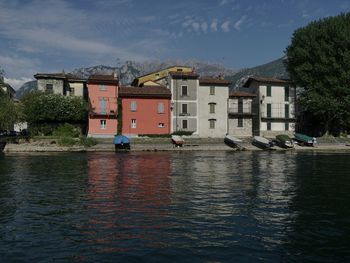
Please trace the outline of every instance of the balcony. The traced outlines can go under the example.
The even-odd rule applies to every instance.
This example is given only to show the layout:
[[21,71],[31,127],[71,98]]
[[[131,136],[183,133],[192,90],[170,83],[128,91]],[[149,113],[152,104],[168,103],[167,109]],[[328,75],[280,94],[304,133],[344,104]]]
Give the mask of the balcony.
[[253,115],[252,110],[252,108],[250,104],[248,105],[242,105],[234,104],[229,106],[232,106],[228,108],[228,113],[229,115],[240,116],[246,116]]
[[117,116],[117,110],[105,108],[95,107],[94,107],[90,109],[89,115],[92,116],[99,117],[112,118],[116,118]]
[[290,104],[278,103],[272,103],[270,104],[265,104],[261,105],[261,119],[264,121],[295,121],[295,117],[294,110],[290,108]]

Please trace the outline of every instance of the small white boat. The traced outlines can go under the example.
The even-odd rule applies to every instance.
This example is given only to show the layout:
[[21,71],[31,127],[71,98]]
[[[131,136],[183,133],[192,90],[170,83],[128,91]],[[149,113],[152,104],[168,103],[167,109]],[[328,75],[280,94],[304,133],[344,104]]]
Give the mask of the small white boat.
[[242,140],[235,137],[231,135],[226,135],[224,139],[224,143],[229,146],[233,148],[237,148],[244,149],[244,148],[241,144],[243,141]]
[[176,147],[182,147],[184,143],[184,139],[181,136],[177,135],[172,135],[171,138],[172,142],[175,146]]
[[272,142],[269,140],[263,137],[259,136],[254,136],[253,139],[252,144],[255,146],[264,150],[272,149],[273,145],[274,146]]

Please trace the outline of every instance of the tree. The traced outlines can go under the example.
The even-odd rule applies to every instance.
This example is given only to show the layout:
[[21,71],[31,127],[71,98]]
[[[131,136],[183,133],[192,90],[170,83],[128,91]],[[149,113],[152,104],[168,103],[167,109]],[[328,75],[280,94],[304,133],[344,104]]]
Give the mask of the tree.
[[0,130],[12,130],[13,128],[14,123],[18,122],[19,113],[12,99],[0,88]]
[[326,132],[337,133],[347,130],[350,126],[350,36],[350,13],[346,13],[335,17],[331,17],[312,22],[305,27],[297,29],[293,35],[291,43],[286,49],[287,60],[286,65],[291,78],[297,85],[304,88],[300,98],[300,103],[306,114],[312,119],[313,123],[317,123],[319,130]]

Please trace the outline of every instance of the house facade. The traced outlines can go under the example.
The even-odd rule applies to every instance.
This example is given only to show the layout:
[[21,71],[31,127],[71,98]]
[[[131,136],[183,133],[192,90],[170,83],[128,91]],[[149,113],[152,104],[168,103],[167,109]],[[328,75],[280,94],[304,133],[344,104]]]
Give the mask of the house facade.
[[296,120],[295,116],[296,102],[296,88],[290,81],[281,79],[274,78],[250,77],[243,86],[242,90],[256,95],[252,102],[253,112],[255,114],[253,117],[253,135],[258,135],[270,137],[283,133],[292,135],[294,133]]
[[228,134],[233,135],[239,137],[249,137],[253,136],[253,119],[252,104],[253,100],[256,96],[255,94],[239,91],[233,91],[229,93],[228,114]]
[[87,98],[87,93],[86,80],[71,74],[59,73],[38,73],[33,76],[37,79],[37,84],[38,90],[46,93],[53,94],[58,94],[64,96],[76,96],[80,97]]
[[90,106],[88,122],[88,137],[114,137],[115,134],[117,134],[118,122],[117,118],[118,114],[118,101],[119,83],[118,78],[115,73],[112,75],[94,75],[90,76],[87,82],[88,92],[88,97]]
[[217,138],[224,138],[228,131],[228,114],[227,107],[229,95],[229,88],[230,82],[223,79],[207,78],[199,78],[198,99],[198,133],[199,137],[208,138],[206,137]]
[[156,134],[170,134],[171,126],[171,91],[164,86],[145,86],[141,87],[121,87],[120,89],[119,96],[122,102],[122,134],[130,136]]
[[172,108],[171,115],[171,132],[184,131],[191,131],[194,135],[198,135],[198,99],[199,75],[195,73],[191,72],[185,72],[178,71],[174,72],[170,72],[169,74],[167,83],[172,95],[171,108]]

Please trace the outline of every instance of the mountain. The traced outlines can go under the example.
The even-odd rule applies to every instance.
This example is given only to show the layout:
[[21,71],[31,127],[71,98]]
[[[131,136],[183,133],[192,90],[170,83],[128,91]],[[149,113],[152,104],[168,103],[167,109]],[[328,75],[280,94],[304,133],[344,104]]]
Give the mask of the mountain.
[[289,76],[286,70],[286,67],[284,63],[286,57],[283,57],[268,63],[254,67],[250,68],[246,68],[239,71],[231,76],[226,77],[226,79],[232,82],[231,88],[236,89],[244,84],[244,83],[249,77],[254,76],[268,77],[283,78],[289,78]]
[[236,70],[228,69],[221,65],[208,63],[195,60],[182,61],[176,60],[169,60],[164,62],[158,61],[140,62],[128,61],[115,67],[100,65],[91,67],[83,68],[79,68],[72,71],[72,74],[74,74],[84,78],[88,78],[92,74],[111,74],[114,72],[116,72],[120,78],[121,83],[125,85],[129,84],[137,77],[153,72],[175,65],[180,65],[193,67],[197,73],[201,75],[205,75],[212,76],[219,75],[230,76],[237,72]]
[[31,81],[30,81],[23,84],[16,92],[16,98],[20,99],[23,95],[27,93],[37,89],[37,81],[35,80]]
[[[280,78],[289,78],[284,64],[285,57],[281,58],[265,64],[251,68],[240,69],[239,71],[227,68],[221,65],[198,61],[196,60],[181,61],[179,60],[157,61],[141,62],[127,61],[123,63],[119,62],[117,66],[114,67],[110,66],[100,65],[89,67],[84,67],[73,70],[71,73],[83,78],[87,78],[93,74],[111,74],[116,72],[120,78],[121,83],[124,85],[130,84],[134,78],[172,66],[176,65],[180,65],[193,67],[200,76],[215,76],[222,75],[226,79],[232,82],[231,88],[235,89],[242,85],[251,76],[277,77]],[[17,89],[16,98],[22,98],[23,94],[31,90],[36,89],[36,81],[31,81],[26,83],[18,90]]]

